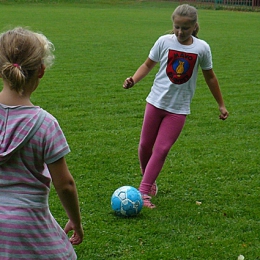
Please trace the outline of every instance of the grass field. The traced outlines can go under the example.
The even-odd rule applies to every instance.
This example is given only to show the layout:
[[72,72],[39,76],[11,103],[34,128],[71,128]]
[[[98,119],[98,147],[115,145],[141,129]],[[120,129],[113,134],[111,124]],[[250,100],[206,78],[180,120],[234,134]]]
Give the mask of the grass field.
[[[260,38],[259,31],[260,13],[219,11],[199,9],[200,37],[210,44],[212,51],[215,71],[218,77],[230,116],[227,121],[219,121],[217,105],[206,86],[200,73],[197,89],[192,105],[192,112],[179,139],[171,151],[158,180],[159,190],[158,196],[152,200],[157,206],[156,210],[144,209],[138,217],[128,219],[115,217],[110,207],[110,198],[115,189],[124,185],[139,186],[140,176],[137,149],[145,104],[145,99],[149,91],[157,68],[133,89],[125,90],[121,86],[125,78],[133,74],[136,69],[146,58],[150,49],[157,38],[172,28],[170,16],[177,4],[172,2],[140,1],[71,1],[67,3],[56,1],[41,1],[37,4],[8,1],[0,1],[0,19],[1,29],[5,30],[17,25],[28,26],[34,30],[43,32],[56,46],[56,63],[46,74],[32,98],[33,103],[39,105],[54,115],[59,121],[70,145],[72,151],[67,157],[69,167],[77,183],[85,232],[85,241],[75,248],[79,260],[136,259],[144,260],[236,260],[239,254],[245,255],[245,260],[260,260],[260,178],[259,161],[260,83],[259,46]],[[62,226],[68,221],[53,188],[50,199],[51,212]],[[202,205],[197,205],[195,201],[201,201]]]

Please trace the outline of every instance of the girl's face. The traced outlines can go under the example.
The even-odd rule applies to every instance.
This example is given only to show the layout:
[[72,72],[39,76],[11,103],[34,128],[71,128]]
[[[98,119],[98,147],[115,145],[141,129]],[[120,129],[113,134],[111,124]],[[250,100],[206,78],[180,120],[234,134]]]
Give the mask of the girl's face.
[[197,23],[194,23],[189,17],[183,16],[176,16],[173,21],[173,27],[174,33],[176,36],[179,42],[184,45],[188,45],[192,44],[192,38],[191,36],[193,32],[196,28],[197,27]]

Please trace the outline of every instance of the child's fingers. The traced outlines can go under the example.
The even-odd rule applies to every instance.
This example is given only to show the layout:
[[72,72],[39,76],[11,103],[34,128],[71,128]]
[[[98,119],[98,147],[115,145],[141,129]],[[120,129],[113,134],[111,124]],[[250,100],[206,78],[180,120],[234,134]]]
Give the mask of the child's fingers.
[[131,88],[134,84],[133,78],[131,77],[127,78],[124,82],[123,87],[126,89]]

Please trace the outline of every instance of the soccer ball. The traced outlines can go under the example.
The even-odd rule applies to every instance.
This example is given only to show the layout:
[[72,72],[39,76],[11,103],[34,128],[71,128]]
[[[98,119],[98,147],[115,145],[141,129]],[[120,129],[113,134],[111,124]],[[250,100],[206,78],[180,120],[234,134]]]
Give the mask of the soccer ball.
[[138,214],[141,210],[143,206],[143,202],[141,194],[137,189],[131,186],[123,186],[114,191],[114,192],[111,198],[111,206],[114,211],[117,215],[130,217],[128,216],[134,216]]

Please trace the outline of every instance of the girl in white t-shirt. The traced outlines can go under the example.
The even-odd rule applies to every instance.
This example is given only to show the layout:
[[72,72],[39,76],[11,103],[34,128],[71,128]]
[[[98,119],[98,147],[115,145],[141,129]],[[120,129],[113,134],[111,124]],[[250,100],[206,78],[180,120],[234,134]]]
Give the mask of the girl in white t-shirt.
[[162,168],[169,151],[181,132],[186,119],[186,115],[190,114],[190,104],[195,91],[199,65],[201,68],[206,82],[219,107],[220,114],[219,118],[223,120],[227,119],[228,113],[224,103],[218,82],[213,70],[211,51],[209,45],[204,41],[197,38],[197,34],[199,30],[197,9],[187,4],[184,4],[177,7],[172,15],[173,27],[173,34],[168,34],[160,37],[155,43],[150,52],[149,56],[144,63],[140,66],[132,77],[128,77],[124,82],[123,87],[127,89],[132,87],[149,73],[159,61],[160,67],[157,73],[150,92],[146,100],[147,102],[138,151],[141,169],[143,176],[139,189],[142,195],[145,207],[151,208],[155,208],[155,205],[151,203],[151,196],[155,196],[158,190],[156,180]]

